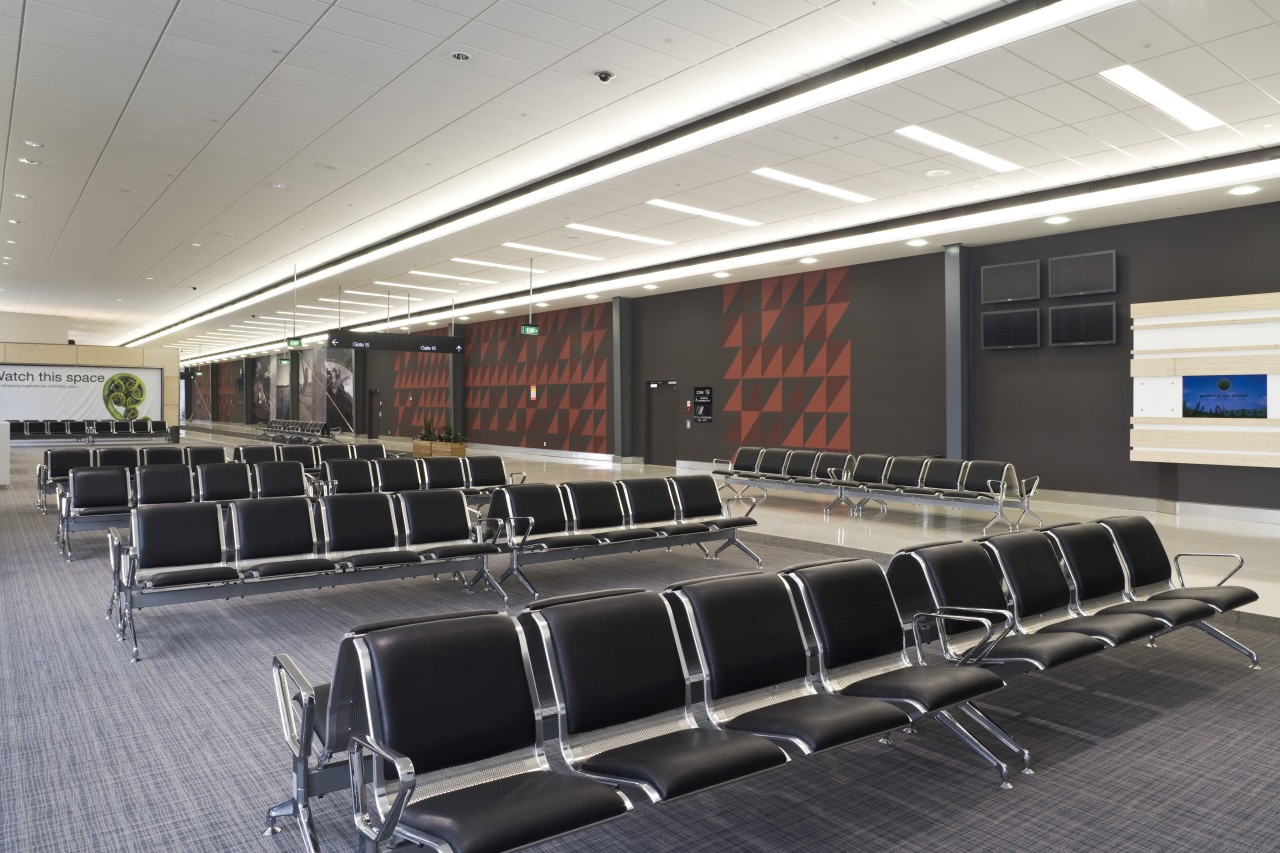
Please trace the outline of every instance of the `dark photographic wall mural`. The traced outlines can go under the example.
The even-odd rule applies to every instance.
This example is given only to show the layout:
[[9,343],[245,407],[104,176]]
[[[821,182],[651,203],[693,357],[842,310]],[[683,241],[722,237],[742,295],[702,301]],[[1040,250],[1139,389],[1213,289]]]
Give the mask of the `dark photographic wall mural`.
[[264,423],[273,417],[272,411],[274,401],[273,384],[273,364],[276,360],[274,356],[262,356],[248,361],[252,368],[253,375],[250,399],[250,415],[252,423]]
[[326,423],[333,429],[341,429],[354,432],[354,352],[349,349],[330,348],[325,351],[325,360],[323,369],[324,391],[326,402]]
[[317,422],[327,421],[327,406],[325,372],[325,350],[317,349],[298,351],[295,356],[299,359],[298,420]]

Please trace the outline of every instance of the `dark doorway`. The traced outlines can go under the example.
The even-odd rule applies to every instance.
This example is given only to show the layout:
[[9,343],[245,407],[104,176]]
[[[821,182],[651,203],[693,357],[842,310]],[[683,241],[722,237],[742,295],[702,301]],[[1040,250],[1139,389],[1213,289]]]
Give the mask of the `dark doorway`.
[[646,420],[645,463],[674,467],[676,463],[679,414],[678,388],[675,381],[646,381]]
[[382,418],[382,406],[378,389],[368,389],[367,394],[367,437],[375,440],[380,434]]

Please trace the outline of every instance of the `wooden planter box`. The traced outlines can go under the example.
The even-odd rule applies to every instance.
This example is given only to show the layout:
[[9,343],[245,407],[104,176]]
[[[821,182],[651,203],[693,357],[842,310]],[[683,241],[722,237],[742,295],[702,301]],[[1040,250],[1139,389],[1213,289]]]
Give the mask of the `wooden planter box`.
[[466,446],[464,442],[425,441],[416,438],[412,444],[412,453],[415,458],[434,456],[449,456],[462,457],[466,455]]

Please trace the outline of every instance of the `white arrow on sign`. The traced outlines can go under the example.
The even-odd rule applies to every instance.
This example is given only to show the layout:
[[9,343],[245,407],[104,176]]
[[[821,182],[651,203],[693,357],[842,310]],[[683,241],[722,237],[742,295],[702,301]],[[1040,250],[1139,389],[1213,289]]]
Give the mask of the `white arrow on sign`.
[[331,345],[335,347],[338,346],[339,341],[335,338],[336,339],[331,339]]

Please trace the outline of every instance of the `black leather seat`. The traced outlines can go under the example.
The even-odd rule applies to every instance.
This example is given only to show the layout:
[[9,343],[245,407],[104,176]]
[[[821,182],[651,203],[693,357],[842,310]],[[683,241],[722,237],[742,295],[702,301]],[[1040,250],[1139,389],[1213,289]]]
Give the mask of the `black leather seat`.
[[661,534],[647,527],[629,527],[624,506],[616,483],[611,481],[578,481],[562,484],[561,488],[576,529],[580,531],[589,531],[591,535],[606,542],[619,542],[656,538]]
[[[496,531],[490,527],[484,541],[476,541],[476,530],[485,528],[484,524],[477,525],[463,495],[455,490],[397,492],[395,498],[405,530],[404,543],[426,561],[447,561],[479,558],[472,576],[464,585],[469,592],[482,579],[506,601],[508,597],[488,570],[488,557],[503,554],[503,549],[494,542]],[[441,571],[457,571],[446,563]]]
[[353,459],[374,460],[385,459],[387,455],[385,446],[379,442],[370,442],[352,445]]
[[[192,471],[185,466],[168,464],[150,465],[144,464],[136,470],[136,502],[138,506],[153,504],[191,502],[193,498]],[[146,450],[171,448],[143,448]]]
[[[353,737],[360,758],[352,763],[356,821],[368,849],[380,839],[405,840],[464,853],[486,853],[519,847],[625,813],[630,803],[610,787],[578,776],[564,776],[547,770],[520,641],[511,619],[493,613],[441,619],[367,633],[355,641],[364,651],[363,679],[368,683],[370,735]],[[371,764],[380,770],[397,760],[397,800],[378,786],[374,795],[385,797],[381,808],[367,802],[364,755],[384,759]],[[433,785],[429,795],[406,803],[418,775],[429,776]],[[398,816],[397,822],[383,826],[378,815]],[[441,718],[441,700],[447,701],[448,714]]]
[[467,474],[465,464],[461,457],[434,456],[421,459],[423,478],[428,489],[458,489],[471,498],[484,494],[483,490],[472,488],[467,485]]
[[[706,684],[707,715],[724,728],[751,732],[795,745],[805,754],[909,724],[911,718],[899,708],[877,699],[836,696],[817,692],[807,678],[809,669],[804,634],[785,582],[776,574],[733,575],[672,585],[664,594],[685,611],[698,637],[695,645]],[[764,707],[734,707],[734,696],[768,690],[769,696]]]
[[184,462],[193,470],[201,464],[214,464],[227,462],[225,450],[222,446],[186,446],[182,448]]
[[157,447],[143,447],[138,451],[140,464],[144,466],[167,465],[185,465],[184,456],[182,448],[175,446],[161,446]]
[[490,491],[501,486],[523,483],[526,476],[524,472],[507,472],[502,457],[494,455],[464,457],[468,486],[483,491]]
[[248,499],[252,497],[252,482],[249,465],[244,462],[223,462],[198,465],[195,471],[197,499],[203,501],[226,502],[236,500]]
[[317,540],[313,504],[306,497],[276,497],[234,501],[230,509],[236,567],[244,577],[266,577],[336,571],[336,563],[317,554]]
[[[920,629],[911,631],[916,643],[911,650],[904,644],[903,619],[896,605],[890,585],[879,565],[871,560],[835,560],[786,568],[780,575],[792,584],[817,644],[818,681],[830,693],[846,696],[873,698],[894,704],[914,720],[924,717],[934,719],[999,772],[1002,786],[1008,786],[1008,767],[967,731],[951,712],[957,708],[1023,759],[1023,772],[1029,772],[1029,752],[971,702],[1002,688],[1005,682],[992,672],[977,666],[906,666],[911,651],[919,664],[925,662]],[[916,613],[909,622],[914,626],[932,618],[929,613]]]
[[256,444],[254,445],[240,445],[235,447],[233,451],[233,460],[251,465],[260,462],[276,461],[277,457],[276,446],[269,444]]
[[307,492],[306,476],[302,463],[295,460],[282,460],[278,461],[258,462],[253,464],[253,476],[256,498],[305,496]]
[[1167,626],[1153,617],[1139,613],[1103,613],[1085,616],[1075,615],[1072,606],[1071,591],[1051,541],[1037,531],[1007,533],[977,540],[989,550],[1010,591],[1010,608],[1017,626],[1039,634],[1058,632],[1080,633],[1100,640],[1111,647],[1162,633]]
[[129,469],[121,466],[72,468],[68,473],[68,489],[59,495],[59,532],[56,540],[68,562],[72,559],[70,537],[72,533],[85,530],[97,530],[127,525],[132,507]]
[[323,540],[327,557],[345,567],[360,568],[401,565],[421,562],[422,558],[414,551],[401,548],[399,535],[391,495],[379,493],[355,493],[323,496],[320,500]]
[[417,490],[422,488],[422,481],[418,460],[410,458],[388,458],[374,460],[373,464],[377,491],[391,493],[409,490]]
[[665,536],[675,536],[711,532],[711,524],[700,522],[683,522],[679,520],[679,513],[671,493],[671,485],[666,478],[628,478],[618,481],[618,487],[626,505],[627,515],[633,526],[644,526]]
[[321,466],[321,479],[329,483],[333,494],[368,493],[375,491],[372,463],[365,459],[338,459],[322,461]]
[[[670,612],[659,594],[638,589],[550,600],[527,607],[520,619],[530,642],[542,643],[545,660],[550,661],[559,701],[559,734],[565,759],[574,770],[596,778],[636,785],[653,801],[664,800],[786,763],[786,753],[766,740],[742,732],[706,730],[692,727],[687,701],[684,669]],[[625,728],[642,720],[653,725]]]
[[[56,493],[59,488],[65,488],[69,483],[71,469],[79,467],[91,467],[92,455],[89,448],[53,448],[45,450],[43,460],[37,467],[36,506],[45,514],[48,509],[48,495]],[[14,424],[22,425],[15,420]]]

